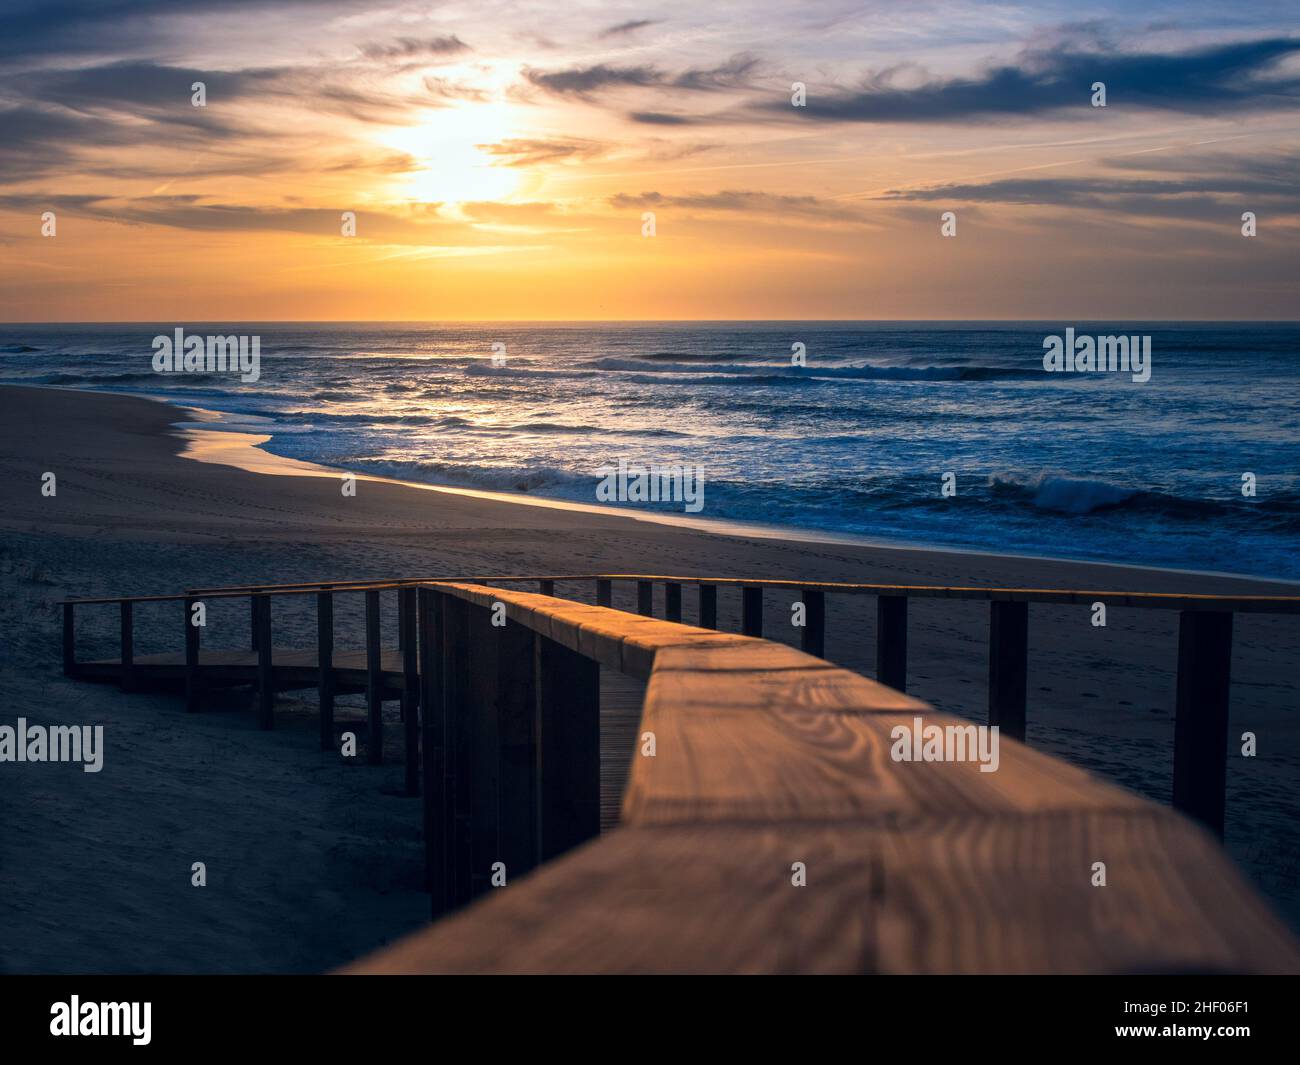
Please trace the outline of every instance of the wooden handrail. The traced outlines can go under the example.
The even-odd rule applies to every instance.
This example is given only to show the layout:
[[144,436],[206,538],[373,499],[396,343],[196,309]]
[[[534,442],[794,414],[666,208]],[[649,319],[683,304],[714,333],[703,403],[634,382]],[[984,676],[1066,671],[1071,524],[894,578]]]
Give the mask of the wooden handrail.
[[[418,587],[446,583],[474,584],[535,582],[543,596],[554,596],[557,582],[594,581],[598,605],[611,606],[614,581],[635,583],[637,614],[647,618],[654,614],[654,584],[663,582],[665,613],[671,622],[682,619],[682,586],[688,584],[698,587],[698,618],[702,629],[717,629],[717,594],[720,585],[740,588],[742,634],[762,636],[765,590],[796,591],[805,609],[802,649],[821,658],[825,653],[825,598],[827,594],[876,595],[876,678],[901,692],[907,687],[908,600],[912,598],[951,598],[989,602],[988,721],[1021,741],[1026,736],[1029,605],[1036,603],[1176,610],[1180,612],[1177,678],[1173,804],[1223,836],[1232,617],[1237,612],[1291,615],[1300,612],[1300,596],[1240,596],[823,582],[630,574],[573,575],[569,574],[311,583],[188,591],[180,595],[64,600],[63,655],[65,674],[77,672],[74,609],[79,605],[116,603],[125,612],[135,603],[249,598],[254,605],[253,628],[258,632],[258,610],[267,609],[275,596],[315,595],[319,601],[336,593],[366,592],[368,615],[377,609],[378,592],[394,590],[404,594]],[[372,718],[379,698],[380,647],[368,638],[369,686]],[[124,686],[132,683],[131,620],[124,613],[121,675]],[[330,693],[322,688],[322,736],[330,732]],[[272,720],[268,690],[260,702],[264,727]],[[190,705],[195,707],[199,696],[197,667],[193,665]],[[255,634],[254,646],[269,663],[269,645],[263,651]],[[269,679],[258,686],[269,690]]]
[[909,598],[940,598],[1081,605],[1103,602],[1108,606],[1174,610],[1196,610],[1288,614],[1300,613],[1300,596],[1235,595],[959,586],[919,585],[643,574],[546,574],[540,575],[444,576],[328,582],[306,582],[282,585],[255,585],[190,589],[174,595],[68,598],[57,602],[84,605],[124,602],[174,601],[201,595],[214,598],[239,597],[254,593],[280,595],[308,594],[322,590],[387,590],[445,581],[479,583],[618,581],[711,587],[722,586]]
[[[1297,971],[1300,949],[1205,832],[1185,818],[1001,735],[994,773],[971,761],[896,760],[898,727],[975,728],[913,698],[787,646],[529,593],[456,582],[437,582],[419,589],[430,884],[436,913],[474,904],[344,969],[348,972],[976,972]],[[619,828],[535,869],[547,833],[568,808],[593,801],[598,784],[565,723],[556,667],[572,683],[579,659],[650,678]],[[561,803],[532,773],[557,763],[584,765]],[[539,802],[538,817],[512,817],[521,795]],[[505,627],[489,623],[494,605],[504,605]]]

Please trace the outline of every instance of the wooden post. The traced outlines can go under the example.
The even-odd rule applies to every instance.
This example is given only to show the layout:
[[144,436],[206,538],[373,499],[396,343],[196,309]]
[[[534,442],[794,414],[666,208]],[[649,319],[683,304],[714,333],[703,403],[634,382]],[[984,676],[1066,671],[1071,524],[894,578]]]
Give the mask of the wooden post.
[[120,683],[122,690],[129,692],[134,689],[133,646],[133,604],[131,600],[121,600],[120,605],[120,660],[121,664]]
[[72,602],[66,601],[63,604],[62,633],[62,646],[63,670],[65,677],[74,675],[76,665],[75,656],[75,620],[74,613],[75,607]]
[[742,589],[742,635],[761,637],[763,633],[763,589],[758,586],[747,586]]
[[599,664],[539,634],[535,642],[537,716],[538,794],[541,857],[544,862],[599,834],[600,758],[599,728],[600,724]]
[[653,583],[649,581],[637,581],[637,614],[649,617],[653,617]]
[[665,586],[665,616],[667,621],[680,623],[682,619],[682,587],[680,583],[668,582]]
[[274,696],[271,596],[264,594],[254,595],[256,616],[258,696],[258,724],[261,729],[268,730],[274,727]]
[[1026,734],[1026,715],[1028,602],[992,601],[990,605],[988,724],[999,726],[1001,733],[1023,741]]
[[367,701],[368,727],[367,761],[372,765],[381,765],[383,760],[382,682],[381,638],[378,590],[368,589],[365,593],[366,697]]
[[497,680],[502,669],[500,629],[492,626],[490,609],[475,604],[467,604],[468,671],[462,697],[463,719],[469,750],[467,769],[469,777],[470,891],[472,898],[488,891],[492,863],[500,860],[499,819],[499,769],[500,747],[497,711]]
[[546,596],[554,596],[554,581],[549,579],[542,579],[538,581],[539,593]]
[[334,616],[332,591],[322,590],[317,593],[317,622],[318,688],[320,745],[322,750],[332,749],[335,743],[334,722],[335,679],[333,674]]
[[598,606],[607,607],[612,607],[612,581],[608,579],[598,578],[596,582],[596,597]]
[[443,717],[445,732],[445,795],[440,814],[443,820],[447,889],[447,908],[452,910],[471,899],[471,883],[472,735],[469,719],[473,707],[469,694],[469,603],[447,594],[443,600],[441,635],[441,674],[443,682]]
[[1226,611],[1183,611],[1180,615],[1174,753],[1173,807],[1202,822],[1221,839],[1224,835],[1227,744],[1233,614]]
[[703,628],[718,629],[717,614],[717,586],[701,584],[698,589],[699,593],[699,626]]
[[259,649],[259,620],[261,608],[258,595],[250,595],[250,649],[255,652]]
[[805,625],[802,631],[801,645],[802,651],[820,658],[825,658],[825,595],[823,591],[804,589],[801,594],[801,600],[805,608]]
[[446,771],[446,744],[442,662],[441,621],[444,597],[431,589],[420,588],[418,594],[422,743],[424,841],[425,845],[425,887],[431,897],[431,916],[436,919],[450,908],[450,889],[448,855],[450,816],[450,796]]
[[185,632],[185,708],[187,712],[196,712],[199,708],[200,689],[199,666],[200,630],[193,623],[192,609],[197,600],[188,598],[183,601]]
[[877,635],[876,678],[878,682],[901,692],[906,692],[907,632],[907,599],[903,596],[882,596],[877,597]]
[[404,729],[406,792],[408,796],[418,796],[420,791],[419,733],[419,678],[418,645],[416,637],[416,588],[404,587],[398,591],[400,627],[404,636],[402,651],[403,673],[403,686],[401,698]]
[[497,779],[498,847],[497,859],[505,864],[508,882],[536,867],[540,861],[537,779],[538,767],[535,633],[523,624],[508,621],[505,627],[493,629],[499,643],[495,689],[495,705],[498,747]]

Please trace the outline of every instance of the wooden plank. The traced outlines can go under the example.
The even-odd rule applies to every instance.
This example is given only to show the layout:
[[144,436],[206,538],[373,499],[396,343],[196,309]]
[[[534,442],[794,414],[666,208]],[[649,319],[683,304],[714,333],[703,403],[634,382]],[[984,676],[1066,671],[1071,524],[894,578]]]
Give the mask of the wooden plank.
[[541,859],[546,862],[598,834],[600,826],[600,743],[599,666],[593,661],[546,637],[537,637],[535,655],[537,711],[538,787]]
[[821,591],[810,589],[802,589],[801,598],[805,613],[805,624],[801,634],[801,650],[818,658],[825,658],[825,594]]
[[1028,602],[994,602],[990,604],[988,719],[989,725],[997,725],[1004,735],[1023,741],[1026,734],[1026,705],[1028,638]]
[[[633,761],[622,813],[624,824],[662,824],[696,821],[866,819],[958,809],[974,814],[1089,807],[1128,808],[1141,801],[1076,769],[1004,738],[998,745],[996,770],[984,773],[970,755],[978,752],[976,727],[863,678],[802,655],[811,668],[706,671],[695,667],[700,653],[685,649],[663,651],[646,692],[641,729],[655,734],[657,755]],[[896,729],[915,730],[918,725],[963,730],[953,735],[970,746],[962,762],[895,762]]]
[[500,832],[500,746],[498,713],[499,681],[504,668],[500,658],[502,650],[499,631],[492,626],[489,607],[473,604],[468,607],[467,654],[461,702],[463,716],[461,721],[468,738],[468,758],[459,766],[469,777],[470,893],[473,898],[488,890],[492,864],[501,860]]
[[[350,973],[972,973],[1295,972],[1296,943],[1204,835],[1172,813],[1147,805],[1135,812],[1082,811],[1010,817],[979,826],[960,815],[868,827],[852,823],[676,826],[671,828],[622,828],[535,872],[519,890],[495,892],[469,911],[426,929],[343,969]],[[1091,862],[1108,856],[1108,886],[1092,887]],[[794,863],[803,863],[807,887],[794,887]]]
[[185,669],[185,708],[187,712],[196,712],[200,707],[200,687],[199,664],[200,629],[194,623],[193,607],[198,600],[187,599],[183,601],[184,624]]
[[[740,578],[695,577],[660,574],[571,574],[544,576],[537,575],[475,576],[450,578],[458,583],[590,580],[670,581],[684,584],[749,586],[794,590],[810,588],[838,594],[990,600],[1085,605],[1100,599],[1111,605],[1147,609],[1288,614],[1300,614],[1300,596],[1270,595],[1235,595],[1134,592],[1110,590],[1084,590],[883,584]],[[285,585],[251,585],[209,589],[191,589],[182,594],[126,597],[135,602],[177,601],[200,594],[206,598],[241,597],[261,590],[273,595],[305,594],[331,585],[337,590],[394,589],[415,584],[446,581],[446,576],[395,580],[311,582]],[[60,602],[82,604],[119,603],[123,597],[74,597]]]
[[73,676],[76,671],[75,642],[75,603],[71,601],[64,601],[62,605],[62,652],[63,672],[65,676]]
[[334,639],[334,626],[333,591],[326,590],[316,593],[317,641],[316,664],[318,675],[319,742],[322,750],[331,750],[335,745],[334,721],[335,679],[333,669]]
[[876,664],[876,679],[881,683],[902,692],[906,690],[907,648],[907,599],[903,597],[882,595],[877,599]]
[[670,622],[682,622],[682,585],[678,582],[667,582],[665,586],[665,619]]
[[718,629],[717,614],[717,587],[710,584],[701,584],[698,589],[699,601],[699,624],[700,628]]
[[446,716],[442,670],[443,644],[441,633],[444,596],[426,588],[418,590],[419,637],[423,774],[424,779],[423,818],[425,861],[425,888],[430,893],[431,915],[435,920],[451,908],[451,888],[449,859],[450,825],[450,780],[446,772]]
[[472,898],[471,884],[472,737],[468,722],[473,709],[472,694],[468,689],[469,663],[469,620],[470,602],[448,594],[444,599],[441,628],[442,644],[441,668],[443,681],[446,746],[445,771],[448,778],[444,816],[447,822],[443,832],[445,838],[448,885],[448,907],[455,908],[464,905]]
[[256,605],[257,615],[257,664],[258,720],[259,728],[272,729],[274,724],[274,695],[272,619],[272,609],[271,598],[266,595],[253,596]]
[[402,658],[403,679],[401,701],[404,730],[405,781],[406,795],[414,797],[420,794],[420,735],[419,712],[420,703],[418,630],[417,623],[417,593],[415,588],[403,588],[398,591],[400,627],[403,633]]
[[600,674],[600,827],[602,834],[617,826],[633,759],[640,756],[642,708],[646,685],[642,681],[618,671],[602,668]]
[[614,580],[676,581],[685,584],[707,583],[720,586],[757,586],[762,588],[795,590],[810,588],[847,595],[899,596],[909,598],[951,598],[988,601],[995,598],[1010,601],[1086,605],[1099,599],[1118,606],[1153,609],[1196,610],[1300,614],[1300,596],[1231,595],[1019,588],[885,584],[872,584],[856,582],[817,582],[744,578],[694,577],[665,574],[605,574],[606,578]]
[[763,588],[759,586],[743,586],[742,591],[742,633],[747,636],[756,637],[761,637],[763,633]]
[[366,692],[368,729],[367,750],[367,760],[369,765],[380,765],[383,761],[383,692],[381,646],[380,591],[371,589],[365,591]]
[[1183,612],[1180,618],[1178,654],[1174,758],[1173,806],[1201,822],[1221,839],[1224,832],[1228,721],[1233,618],[1231,613]]
[[538,797],[540,751],[538,742],[539,722],[536,659],[536,634],[524,625],[509,622],[503,627],[495,627],[493,631],[498,644],[496,690],[498,853],[510,882],[535,868],[541,862]]
[[123,691],[134,691],[134,679],[133,664],[134,660],[133,605],[130,601],[123,601],[120,605],[120,658],[121,670],[119,683]]

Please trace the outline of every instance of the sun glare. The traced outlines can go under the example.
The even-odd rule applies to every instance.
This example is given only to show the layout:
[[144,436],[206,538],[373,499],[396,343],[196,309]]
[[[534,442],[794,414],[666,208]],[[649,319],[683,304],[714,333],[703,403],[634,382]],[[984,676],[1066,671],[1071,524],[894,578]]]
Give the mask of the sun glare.
[[453,203],[506,198],[517,189],[520,175],[515,169],[502,165],[480,146],[508,139],[510,127],[508,108],[496,102],[425,112],[419,121],[382,139],[386,145],[409,154],[420,165],[399,179],[399,195],[419,201]]

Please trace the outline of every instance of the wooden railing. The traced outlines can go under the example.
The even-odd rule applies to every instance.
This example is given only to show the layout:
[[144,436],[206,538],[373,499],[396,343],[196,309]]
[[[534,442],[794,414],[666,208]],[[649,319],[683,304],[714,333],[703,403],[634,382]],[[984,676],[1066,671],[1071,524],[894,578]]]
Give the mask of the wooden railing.
[[[779,591],[797,593],[805,609],[800,648],[815,657],[825,657],[826,595],[876,596],[876,680],[901,692],[907,689],[908,599],[941,598],[989,602],[987,721],[1009,737],[1026,738],[1029,608],[1031,604],[1077,605],[1087,608],[1099,602],[1110,608],[1174,610],[1180,613],[1176,676],[1173,805],[1222,836],[1224,831],[1230,670],[1234,613],[1300,614],[1300,596],[1239,596],[761,580],[632,574],[457,577],[463,583],[491,584],[531,583],[549,597],[561,583],[593,586],[596,605],[610,607],[616,582],[634,585],[637,614],[652,616],[656,583],[663,586],[664,617],[673,623],[683,620],[683,587],[695,586],[699,627],[717,629],[719,588],[739,589],[741,634],[762,637],[764,594]],[[317,601],[317,648],[322,746],[331,744],[335,676],[330,664],[334,652],[333,595],[347,592],[364,593],[366,603],[365,643],[368,720],[377,742],[368,745],[372,760],[382,757],[382,697],[379,592],[398,590],[398,646],[404,649],[403,716],[415,696],[414,632],[415,588],[448,578],[428,577],[190,589],[181,595],[64,600],[64,672],[76,673],[74,609],[81,604],[118,604],[121,612],[121,681],[126,688],[133,683],[133,604],[181,601],[185,612],[184,642],[187,709],[196,709],[201,693],[198,629],[187,622],[192,604],[202,600],[247,597],[251,605],[251,647],[258,655],[259,723],[272,727],[275,665],[270,622],[274,597],[314,595]],[[418,788],[418,769],[408,754],[408,780],[412,795]]]
[[[351,973],[476,972],[1149,972],[1300,970],[1300,950],[1203,831],[1184,818],[1010,740],[1001,741],[997,772],[985,773],[973,761],[903,762],[890,757],[896,729],[921,721],[942,728],[975,729],[904,694],[784,645],[476,583],[438,583],[418,590],[427,858],[435,924],[346,968]],[[639,735],[617,829],[576,847],[597,832],[598,666],[648,677]]]
[[[134,604],[180,602],[184,608],[186,706],[197,708],[204,680],[190,608],[198,601],[249,598],[254,655],[230,676],[256,677],[260,724],[270,728],[275,688],[312,677],[320,690],[323,746],[341,671],[334,658],[334,595],[354,592],[365,598],[365,684],[373,760],[382,749],[380,702],[398,691],[403,702],[408,792],[423,792],[426,880],[436,925],[350,967],[353,972],[476,971],[698,971],[1061,972],[1300,970],[1300,950],[1206,834],[1183,816],[1134,796],[1008,738],[1023,729],[1028,604],[1039,602],[1181,610],[1175,800],[1180,809],[1222,815],[1228,646],[1233,611],[1296,613],[1300,600],[1284,597],[1226,597],[705,579],[617,574],[487,578],[496,584],[535,581],[538,593],[436,578],[190,590],[180,595],[64,601],[64,668],[75,676],[97,666],[131,683]],[[890,755],[897,727],[975,728],[906,695],[906,601],[924,595],[990,601],[990,719],[1001,727],[998,769],[987,774],[973,761],[896,761]],[[599,672],[602,666],[649,680],[618,828],[599,838]],[[878,596],[877,663],[889,687],[823,661],[826,593]],[[314,595],[318,638],[313,668],[276,664],[270,631],[275,598]],[[122,653],[117,663],[78,663],[74,610],[95,603],[120,606]],[[805,651],[761,639],[764,591],[797,591],[806,609]],[[379,593],[397,591],[400,666],[384,668],[380,636]],[[740,587],[742,634],[716,632],[718,587]],[[594,581],[595,606],[554,597],[557,584]],[[634,583],[639,616],[610,608],[619,581]],[[697,586],[700,627],[681,625],[683,585]],[[652,619],[654,583],[663,583],[666,621]]]

